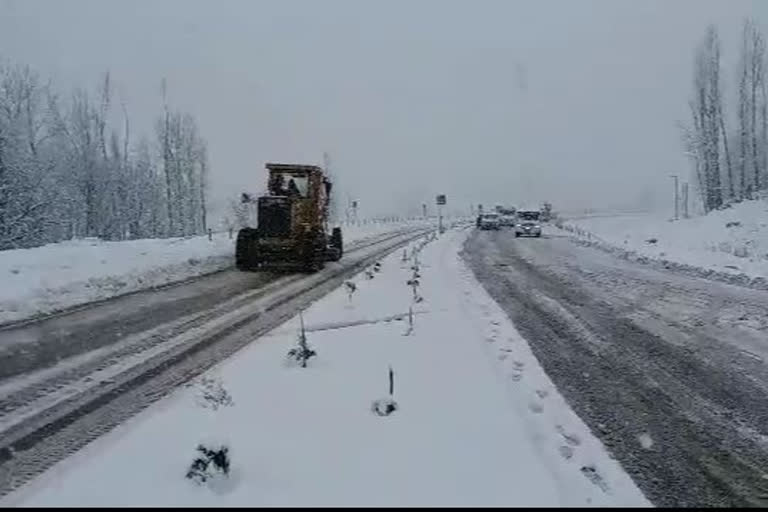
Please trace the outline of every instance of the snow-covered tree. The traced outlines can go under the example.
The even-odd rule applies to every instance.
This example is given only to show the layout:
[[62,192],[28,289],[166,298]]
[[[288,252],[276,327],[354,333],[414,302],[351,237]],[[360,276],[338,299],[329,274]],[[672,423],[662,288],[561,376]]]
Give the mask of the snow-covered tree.
[[208,169],[207,150],[204,140],[200,137],[196,121],[190,114],[171,110],[166,106],[164,116],[156,122],[158,144],[161,155],[163,175],[165,179],[165,189],[169,234],[173,236],[184,236],[204,232],[206,228],[205,189]]
[[696,164],[696,181],[701,193],[705,212],[721,207],[723,203],[723,192],[721,172],[721,142],[724,131],[722,92],[720,80],[720,43],[716,28],[710,25],[707,30],[704,40],[697,49],[694,64],[693,97],[690,104],[691,108],[692,122],[685,135],[686,147]]
[[145,137],[132,138],[128,108],[123,100],[120,114],[113,112],[115,96],[111,76],[108,72],[104,74],[95,94],[81,87],[66,95],[59,95],[51,85],[42,83],[36,73],[27,67],[0,61],[0,250],[19,247],[29,247],[70,238],[87,236],[115,240],[130,238],[176,236],[204,233],[207,227],[206,190],[209,167],[206,144],[193,117],[187,113],[170,109],[165,102],[162,130],[158,131],[160,159],[154,159],[155,150]]
[[768,136],[768,115],[766,115],[765,40],[754,20],[745,20],[743,27],[741,49],[739,63],[738,107],[739,135],[739,148],[738,163],[741,197],[749,197],[755,192],[766,187],[766,158],[768,158],[766,151],[766,136]]
[[46,137],[42,107],[46,88],[40,85],[38,76],[27,67],[0,63],[0,249],[37,245],[46,242],[46,231],[56,220],[50,207],[52,196],[50,182],[52,177],[49,156],[42,146]]

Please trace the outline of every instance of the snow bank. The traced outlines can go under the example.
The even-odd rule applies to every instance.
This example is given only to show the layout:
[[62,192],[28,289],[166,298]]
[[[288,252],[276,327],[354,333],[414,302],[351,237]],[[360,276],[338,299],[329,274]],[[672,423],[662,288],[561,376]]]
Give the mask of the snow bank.
[[768,288],[768,200],[763,199],[736,204],[731,208],[695,218],[673,221],[658,215],[645,214],[563,220],[559,226],[583,242],[615,253],[623,257],[644,262],[655,262],[669,268],[704,277],[760,288]]
[[[466,234],[450,231],[421,252],[419,295],[425,299],[414,305],[412,288],[405,284],[414,274],[400,251],[382,261],[380,270],[356,276],[352,295],[344,285],[309,308],[303,315],[309,345],[318,352],[305,369],[285,364],[287,351],[297,343],[298,319],[293,319],[210,371],[231,395],[233,405],[215,410],[200,406],[196,387],[183,388],[4,499],[2,506],[515,506],[648,506],[646,499],[564,402],[508,319],[475,280],[457,254]],[[201,487],[184,478],[199,442],[228,445],[232,463],[231,478]],[[388,396],[390,365],[394,372],[394,398],[399,408],[387,418],[371,413],[372,402]],[[415,323],[411,331],[403,313],[413,306]]]
[[[95,239],[75,240],[29,249],[0,251],[0,324],[16,321],[144,289],[161,286],[229,268],[234,264],[234,240],[229,239],[228,233],[216,233],[210,242],[206,236],[164,239],[151,239],[116,242],[108,242]],[[425,222],[372,223],[343,226],[345,244],[353,244],[363,240]]]

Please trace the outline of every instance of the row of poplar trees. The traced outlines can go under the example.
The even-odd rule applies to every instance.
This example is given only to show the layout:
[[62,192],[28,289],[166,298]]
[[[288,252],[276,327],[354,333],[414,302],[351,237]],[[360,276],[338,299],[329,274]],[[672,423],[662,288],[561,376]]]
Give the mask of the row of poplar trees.
[[720,38],[716,27],[710,25],[695,52],[692,95],[690,101],[690,121],[683,126],[685,150],[693,165],[694,177],[705,212],[722,208],[730,204],[755,197],[768,188],[768,85],[766,81],[766,42],[759,27],[753,20],[746,20],[743,25],[734,76],[725,77],[722,71]]

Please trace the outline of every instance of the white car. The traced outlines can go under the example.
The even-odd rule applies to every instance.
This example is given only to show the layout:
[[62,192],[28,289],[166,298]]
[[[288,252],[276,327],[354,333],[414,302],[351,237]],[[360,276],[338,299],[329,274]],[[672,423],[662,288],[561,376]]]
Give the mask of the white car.
[[540,224],[536,221],[520,221],[515,227],[515,237],[528,236],[541,237],[542,232]]

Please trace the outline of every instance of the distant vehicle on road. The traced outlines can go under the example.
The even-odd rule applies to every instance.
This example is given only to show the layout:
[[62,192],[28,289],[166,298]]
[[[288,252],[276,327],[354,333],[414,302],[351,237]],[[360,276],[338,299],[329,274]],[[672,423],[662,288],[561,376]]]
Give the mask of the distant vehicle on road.
[[505,207],[497,208],[497,212],[500,217],[500,227],[506,227],[513,228],[516,224],[516,212],[515,208]]
[[541,216],[541,212],[538,210],[518,210],[517,213],[518,222],[529,221],[539,223]]
[[479,221],[479,228],[483,230],[500,230],[500,216],[496,213],[485,213],[480,216]]
[[526,236],[541,237],[542,232],[541,227],[538,223],[525,221],[516,225],[515,230],[515,236],[517,237]]
[[518,210],[517,215],[517,223],[515,226],[515,237],[528,236],[541,237],[542,232],[540,222],[541,213],[537,210]]

